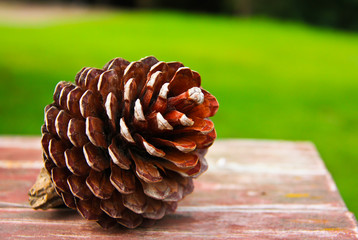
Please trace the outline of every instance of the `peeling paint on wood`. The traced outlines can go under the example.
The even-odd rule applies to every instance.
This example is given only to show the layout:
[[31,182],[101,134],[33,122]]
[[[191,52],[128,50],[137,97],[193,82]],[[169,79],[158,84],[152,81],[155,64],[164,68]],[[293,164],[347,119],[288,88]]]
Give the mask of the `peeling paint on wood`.
[[311,143],[305,142],[242,140],[218,140],[210,150],[208,155],[209,169],[199,180],[195,181],[195,191],[181,202],[176,213],[172,214],[157,222],[153,227],[130,230],[122,228],[103,230],[95,223],[83,220],[77,213],[69,209],[52,209],[45,211],[35,211],[29,207],[27,192],[34,182],[42,166],[40,140],[36,137],[29,138],[15,137],[0,137],[0,239],[128,239],[358,239],[357,223],[353,214],[348,211],[338,192],[335,184],[315,148]]

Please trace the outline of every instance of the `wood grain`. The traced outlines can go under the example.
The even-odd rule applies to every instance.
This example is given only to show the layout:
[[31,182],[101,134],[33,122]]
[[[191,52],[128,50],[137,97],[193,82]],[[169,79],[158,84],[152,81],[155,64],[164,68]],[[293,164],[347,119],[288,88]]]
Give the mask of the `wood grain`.
[[358,239],[357,223],[353,214],[349,212],[339,194],[335,184],[312,143],[302,142],[248,140],[218,140],[210,150],[207,158],[210,169],[195,182],[195,192],[181,201],[176,213],[170,215],[159,221],[152,227],[129,230],[120,227],[108,230],[101,229],[96,223],[83,220],[75,211],[67,209],[53,209],[45,211],[37,211],[29,208],[27,192],[34,182],[42,166],[40,142],[39,137],[0,137],[0,239],[120,239],[264,239]]

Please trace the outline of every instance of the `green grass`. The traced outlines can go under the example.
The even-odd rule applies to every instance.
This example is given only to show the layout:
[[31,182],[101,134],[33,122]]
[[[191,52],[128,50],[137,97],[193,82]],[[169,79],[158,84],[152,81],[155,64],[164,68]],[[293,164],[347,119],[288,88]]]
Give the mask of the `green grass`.
[[134,61],[148,55],[153,55],[164,61],[178,60],[201,73],[204,87],[217,96],[221,106],[218,113],[214,118],[219,138],[253,138],[303,140],[311,140],[316,144],[335,180],[350,210],[358,214],[358,192],[357,188],[358,152],[357,148],[358,138],[358,35],[304,26],[296,23],[285,23],[264,19],[240,19],[227,17],[163,12],[122,12],[118,13],[100,14],[94,18],[87,16],[62,22],[49,22],[41,24],[13,25],[0,23],[0,134],[39,134],[43,119],[43,107],[50,102],[55,84],[60,80],[73,80],[76,73],[84,66],[102,67],[108,60],[118,56]]

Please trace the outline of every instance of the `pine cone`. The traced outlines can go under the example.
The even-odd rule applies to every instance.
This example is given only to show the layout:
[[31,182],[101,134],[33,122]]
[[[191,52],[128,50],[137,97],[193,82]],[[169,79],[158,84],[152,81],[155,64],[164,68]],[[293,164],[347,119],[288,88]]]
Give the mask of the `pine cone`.
[[113,59],[101,69],[91,68],[84,68],[76,75],[75,84],[68,82],[59,82],[54,91],[54,102],[45,108],[45,123],[42,128],[42,142],[44,163],[57,192],[67,206],[77,210],[85,219],[97,221],[102,227],[107,228],[118,223],[130,229],[163,217],[166,213],[175,211],[177,202],[193,191],[193,180],[208,168],[204,156],[216,137],[214,123],[207,118],[214,115],[218,108],[217,100],[208,92],[202,89],[200,75],[178,62],[159,62],[155,57],[147,57],[131,63],[121,58]]

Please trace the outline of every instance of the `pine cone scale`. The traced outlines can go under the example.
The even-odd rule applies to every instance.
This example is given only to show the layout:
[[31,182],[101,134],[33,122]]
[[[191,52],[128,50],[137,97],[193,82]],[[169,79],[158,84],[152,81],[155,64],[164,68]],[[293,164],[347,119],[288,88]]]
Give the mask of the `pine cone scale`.
[[79,86],[76,87],[68,93],[67,98],[67,108],[72,115],[76,117],[80,117],[81,116],[80,105],[80,100],[84,92],[83,91]]
[[72,84],[68,84],[64,86],[61,91],[60,94],[58,102],[59,102],[59,106],[64,109],[68,108],[67,107],[67,96],[71,90],[72,91],[75,87],[76,86]]
[[82,176],[84,176],[88,174],[91,168],[90,167],[87,163],[85,158],[83,152],[82,148],[78,147],[72,147],[71,149],[67,149],[65,152],[65,160],[67,168],[75,175]]
[[110,180],[112,184],[117,190],[119,192],[123,194],[129,194],[134,192],[136,188],[135,181],[135,177],[131,172],[131,171],[124,170],[114,164],[111,164],[111,171]]
[[185,169],[192,168],[197,165],[199,158],[196,153],[184,153],[180,151],[173,149],[172,148],[170,152],[169,150],[163,158],[174,164],[176,166],[182,169]]
[[54,167],[51,172],[51,178],[53,181],[53,182],[57,189],[58,189],[62,192],[69,193],[70,191],[69,187],[67,183],[67,177],[70,175],[68,170],[65,168]]
[[113,163],[125,170],[129,170],[130,169],[131,161],[126,155],[119,144],[117,144],[118,140],[116,140],[117,138],[118,137],[114,138],[113,139],[111,144],[108,148],[108,152]]
[[99,220],[103,212],[102,211],[100,207],[100,204],[101,200],[97,198],[93,197],[93,198],[86,200],[76,200],[76,206],[77,210],[82,216],[84,218],[88,220]]
[[69,186],[70,190],[73,195],[81,200],[86,200],[92,197],[93,195],[91,191],[86,184],[86,177],[76,176],[77,175],[72,175],[67,178],[67,182]]
[[77,208],[75,200],[72,194],[70,193],[60,192],[59,189],[57,193],[62,197],[62,199],[66,206],[72,209],[76,209]]
[[136,173],[139,178],[146,182],[151,183],[160,182],[163,178],[158,170],[151,162],[146,159],[145,159],[138,154],[130,150],[130,154],[136,166]]
[[189,68],[185,67],[180,67],[175,73],[174,77],[173,78],[170,82],[168,87],[170,93],[169,97],[176,96],[181,94],[192,88],[201,86],[201,82],[200,78],[194,78],[193,73]]
[[128,228],[130,228],[132,229],[137,227],[142,224],[143,220],[143,217],[140,215],[133,212],[128,209],[125,209],[122,214],[121,217],[116,219],[118,223]]
[[128,194],[123,194],[122,197],[122,201],[124,206],[128,209],[132,211],[137,214],[141,214],[145,212],[147,207],[147,198],[145,194],[143,192],[142,188],[138,185],[136,190],[132,193]]
[[58,108],[54,106],[50,106],[48,110],[45,113],[45,122],[47,129],[47,131],[53,135],[56,135],[57,133],[55,124],[55,120],[59,112],[59,110]]
[[123,204],[122,201],[122,195],[118,192],[114,192],[111,197],[112,198],[108,199],[101,200],[100,209],[104,212],[109,216],[113,218],[121,218],[122,216],[122,214],[126,208]]
[[83,146],[83,151],[87,164],[93,169],[100,172],[106,170],[110,165],[110,160],[106,156],[103,150],[103,149],[97,147],[91,143],[89,142]]
[[91,170],[88,177],[86,179],[86,184],[90,190],[97,198],[102,199],[108,199],[111,197],[114,190],[114,186],[110,182],[109,178],[105,172],[98,172],[94,170]]
[[73,145],[77,147],[81,147],[85,145],[85,144],[89,142],[89,140],[87,136],[85,131],[86,127],[85,121],[82,119],[73,118],[69,121],[68,126],[68,128],[67,133],[68,137]]
[[162,203],[164,202],[160,201],[154,199],[148,198],[147,205],[147,207],[146,211],[141,215],[145,218],[156,220],[160,219],[164,217],[166,210],[166,206]]
[[107,135],[105,132],[105,126],[102,120],[96,117],[87,117],[85,122],[86,126],[86,134],[93,145],[97,146],[98,147],[107,148],[108,146],[107,139]]
[[158,148],[157,148],[153,145],[147,141],[140,135],[137,132],[134,136],[134,139],[135,137],[137,143],[138,143],[145,149],[148,154],[153,156],[156,157],[163,157],[165,156],[165,152],[162,150]]
[[55,139],[51,139],[49,142],[49,155],[55,164],[59,167],[64,167],[66,166],[64,152],[66,149],[66,145],[61,141]]

